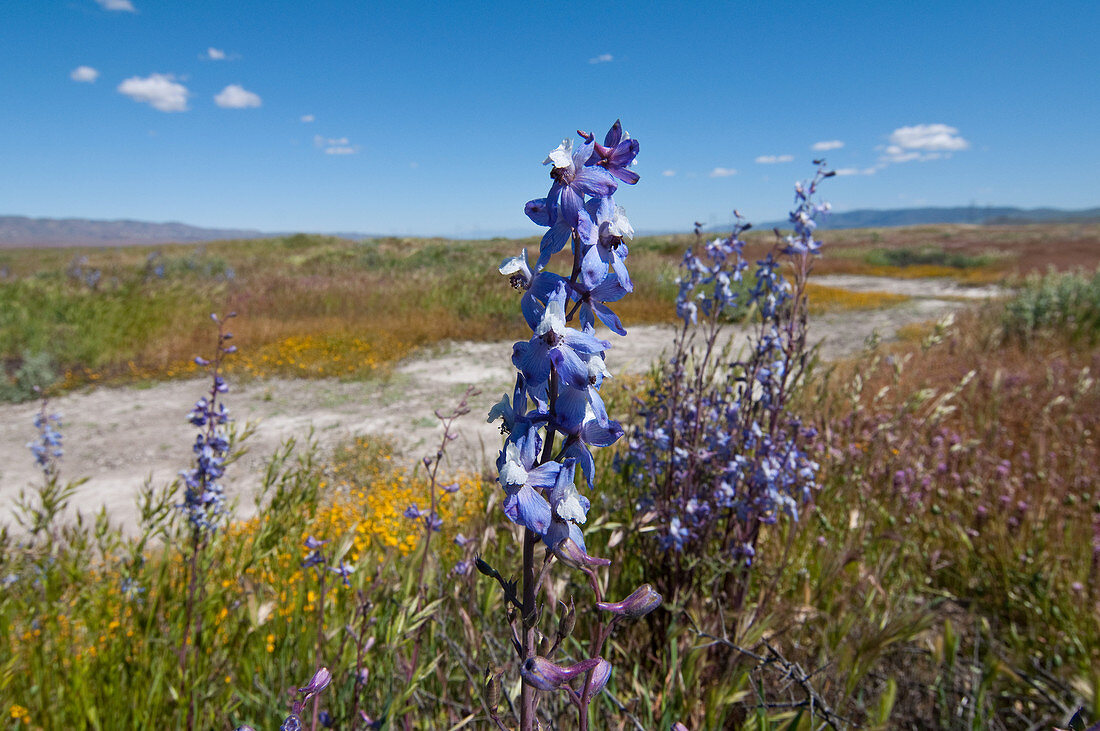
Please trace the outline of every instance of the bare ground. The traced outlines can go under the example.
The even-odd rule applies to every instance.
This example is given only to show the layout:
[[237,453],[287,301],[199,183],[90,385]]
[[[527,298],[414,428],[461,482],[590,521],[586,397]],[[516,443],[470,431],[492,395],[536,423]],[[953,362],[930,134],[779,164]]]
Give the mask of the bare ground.
[[[435,451],[441,431],[432,411],[453,407],[470,384],[483,392],[471,404],[472,412],[457,423],[460,439],[449,448],[453,468],[477,469],[494,459],[500,442],[499,432],[483,416],[502,394],[510,393],[515,373],[510,363],[511,342],[485,343],[457,342],[399,364],[390,378],[367,382],[342,382],[334,380],[259,380],[232,387],[225,399],[237,423],[255,422],[258,428],[248,443],[250,453],[227,474],[228,489],[241,497],[238,513],[245,516],[254,510],[250,497],[259,483],[263,463],[285,439],[304,436],[312,428],[322,450],[328,451],[358,435],[387,435],[411,463]],[[114,522],[130,530],[136,525],[135,496],[146,479],[165,484],[190,464],[195,431],[184,416],[209,386],[203,379],[123,388],[102,388],[68,394],[52,401],[49,410],[62,414],[65,451],[62,478],[87,477],[70,504],[87,516],[105,505]],[[904,325],[939,318],[962,305],[957,298],[995,295],[997,290],[968,288],[963,292],[949,281],[816,277],[818,283],[861,291],[895,291],[915,298],[898,306],[875,311],[826,315],[811,321],[811,336],[822,341],[822,356],[828,360],[858,352],[873,332],[888,340]],[[0,524],[14,524],[13,513],[18,493],[41,479],[25,445],[36,436],[32,425],[37,403],[0,405]],[[612,373],[641,373],[673,343],[673,326],[638,326],[625,338],[604,334],[614,344],[607,358]]]

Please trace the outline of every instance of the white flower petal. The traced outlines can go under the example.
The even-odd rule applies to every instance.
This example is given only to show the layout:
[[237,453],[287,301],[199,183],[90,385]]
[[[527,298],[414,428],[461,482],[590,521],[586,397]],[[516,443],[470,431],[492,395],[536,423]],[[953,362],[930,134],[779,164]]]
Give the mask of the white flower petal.
[[506,447],[505,456],[505,462],[500,471],[499,480],[502,485],[511,485],[520,486],[525,484],[528,479],[528,474],[526,470],[520,462],[520,456],[518,448],[513,442],[509,442]]
[[568,168],[572,163],[572,139],[564,139],[557,149],[550,152],[543,164],[548,164],[553,163],[555,168]]
[[551,331],[555,332],[559,337],[564,337],[566,330],[566,322],[563,302],[556,298],[552,298],[547,305],[535,334],[540,337]]

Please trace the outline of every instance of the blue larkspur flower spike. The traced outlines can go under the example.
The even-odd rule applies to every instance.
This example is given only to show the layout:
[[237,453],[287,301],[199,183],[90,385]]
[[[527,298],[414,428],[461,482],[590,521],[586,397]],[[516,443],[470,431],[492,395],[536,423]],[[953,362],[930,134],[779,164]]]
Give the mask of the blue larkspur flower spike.
[[[533,268],[525,251],[501,263],[499,270],[521,294],[520,309],[532,336],[513,345],[512,362],[518,372],[513,396],[506,395],[489,411],[488,422],[500,421],[505,441],[497,460],[498,480],[505,494],[502,505],[506,518],[524,527],[523,592],[478,558],[478,571],[498,581],[512,605],[521,610],[524,623],[535,617],[541,572],[535,580],[534,545],[541,538],[551,559],[586,574],[598,599],[602,596],[595,570],[611,562],[587,554],[583,531],[592,503],[577,487],[579,466],[589,490],[597,484],[592,449],[611,445],[624,434],[620,425],[609,418],[599,389],[611,374],[605,359],[611,344],[596,334],[597,322],[621,336],[627,331],[611,306],[634,289],[626,265],[627,243],[635,233],[624,211],[612,198],[620,183],[635,184],[639,178],[631,167],[640,148],[616,121],[600,145],[591,134],[577,131],[583,141],[578,145],[566,138],[543,162],[552,166],[550,192],[525,204],[525,213],[536,224],[547,227]],[[533,633],[524,633],[524,642],[514,641],[524,682],[519,704],[522,729],[535,727],[534,690],[551,691],[581,677],[585,682],[579,690],[569,688],[570,698],[582,714],[611,677],[611,665],[598,656],[570,666],[560,666],[537,654]],[[560,275],[547,268],[569,241],[572,261]]]
[[[500,420],[507,439],[498,459],[499,481],[505,491],[504,510],[507,517],[543,537],[549,545],[568,538],[584,549],[581,528],[589,506],[588,499],[576,493],[576,468],[580,465],[589,488],[595,484],[593,447],[609,446],[623,434],[620,425],[608,418],[599,389],[610,374],[604,357],[611,344],[594,333],[598,322],[620,335],[627,334],[620,319],[609,306],[634,289],[625,264],[628,241],[635,233],[622,207],[612,198],[620,183],[635,184],[640,178],[631,168],[640,148],[616,120],[600,144],[593,135],[580,131],[581,143],[566,138],[543,161],[551,167],[551,187],[546,196],[528,201],[524,211],[534,223],[549,228],[541,242],[538,260],[532,268],[525,249],[519,256],[505,259],[499,269],[522,294],[519,305],[533,336],[514,345],[512,361],[519,372],[514,397],[505,397],[490,410],[489,421]],[[572,239],[572,261],[568,277],[547,270],[549,263]],[[550,451],[558,434],[564,439],[556,456]],[[528,398],[534,400],[534,408],[528,411]],[[579,327],[570,326],[575,317]]]
[[61,414],[48,412],[48,401],[43,398],[40,410],[35,414],[34,425],[39,433],[37,438],[27,444],[37,465],[48,480],[54,477],[60,472],[58,462],[63,455],[61,427],[62,428]]
[[[819,183],[833,174],[820,166],[813,180],[795,185],[795,208],[789,216],[793,233],[777,236],[776,245],[752,266],[745,260],[742,233],[751,228],[737,212],[732,234],[686,252],[681,266],[677,310],[686,327],[662,380],[677,387],[655,387],[641,415],[646,421],[630,438],[630,450],[619,466],[628,467],[631,480],[643,489],[642,501],[658,517],[657,539],[663,552],[705,552],[714,534],[727,536],[721,547],[725,562],[748,569],[756,559],[755,547],[760,527],[787,517],[795,521],[816,487],[818,466],[811,456],[816,435],[786,409],[792,393],[804,375],[806,356],[806,281],[822,243],[814,238],[818,220],[830,207],[814,200]],[[723,365],[709,347],[702,353],[693,352],[687,344],[693,326],[711,334],[732,315],[748,315],[750,333],[747,354]],[[701,423],[710,425],[701,433],[692,426]]]
[[192,449],[195,456],[192,468],[179,472],[184,488],[184,501],[179,507],[185,512],[196,536],[213,533],[225,511],[224,488],[220,481],[224,474],[230,448],[227,426],[231,420],[229,411],[219,396],[229,391],[228,386],[220,371],[225,357],[237,350],[227,344],[233,335],[225,329],[226,321],[237,314],[232,312],[224,320],[214,315],[210,316],[219,328],[215,357],[212,361],[197,356],[194,362],[208,369],[212,379],[209,394],[200,398],[186,416],[188,422],[202,430],[196,436]]

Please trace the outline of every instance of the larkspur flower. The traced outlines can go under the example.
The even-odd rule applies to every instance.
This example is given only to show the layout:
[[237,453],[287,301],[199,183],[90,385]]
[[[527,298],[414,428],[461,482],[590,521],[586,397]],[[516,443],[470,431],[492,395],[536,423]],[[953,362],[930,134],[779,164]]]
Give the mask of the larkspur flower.
[[615,192],[617,185],[616,180],[607,169],[595,164],[588,164],[589,159],[593,156],[595,145],[591,140],[574,149],[571,140],[563,140],[562,144],[550,153],[544,163],[553,165],[551,176],[554,182],[546,199],[552,208],[555,204],[560,205],[560,214],[570,226],[575,228],[584,204],[584,196],[601,197],[609,196]]
[[[634,289],[624,261],[633,229],[623,210],[611,199],[620,182],[634,184],[639,178],[631,169],[639,148],[616,121],[600,146],[592,135],[578,131],[584,142],[577,146],[567,139],[547,156],[553,182],[547,196],[529,201],[524,211],[534,223],[547,227],[534,268],[529,265],[526,251],[501,263],[500,270],[522,294],[519,306],[533,336],[513,345],[512,362],[518,372],[513,396],[506,395],[489,411],[488,422],[500,421],[505,440],[496,462],[500,483],[505,492],[503,507],[506,517],[524,527],[524,582],[532,581],[535,572],[532,549],[538,538],[563,565],[585,572],[595,592],[601,594],[594,569],[610,562],[587,554],[582,526],[587,524],[591,501],[578,490],[576,468],[581,466],[589,489],[595,485],[595,463],[591,448],[609,446],[624,434],[620,425],[609,418],[599,389],[610,374],[604,357],[611,344],[594,335],[597,320],[622,336],[627,333],[620,319],[609,306]],[[571,690],[570,698],[586,719],[589,700],[605,686],[612,666],[599,657],[562,667],[536,654],[531,634],[525,633],[524,643],[515,642],[524,682],[520,703],[520,728],[529,731],[535,726],[534,689],[546,691],[560,688],[567,680],[588,675],[584,690]],[[478,572],[497,581],[513,607],[521,608],[525,618],[536,615],[537,585],[533,593],[529,584],[522,591],[479,557],[474,557]],[[572,240],[572,264],[567,278],[546,270],[549,261]],[[579,328],[568,324],[577,317]]]
[[582,282],[590,289],[597,287],[607,276],[609,270],[616,274],[624,292],[634,291],[625,260],[629,252],[625,240],[633,239],[634,231],[622,207],[615,204],[613,197],[591,199],[586,205],[587,216],[580,216],[579,232],[587,247],[581,262]]
[[525,378],[529,394],[541,404],[548,400],[547,386],[552,366],[563,381],[586,388],[589,379],[587,361],[594,356],[600,356],[611,347],[609,342],[597,338],[593,335],[567,326],[565,311],[566,288],[561,284],[550,297],[542,317],[530,340],[516,343],[513,348],[513,363]]
[[550,502],[552,509],[550,525],[542,534],[543,541],[549,548],[553,548],[562,541],[569,539],[578,545],[582,551],[586,551],[583,533],[580,527],[587,519],[587,513],[590,508],[590,501],[577,492],[574,482],[576,459],[569,458],[562,463],[555,483],[550,495]]
[[627,332],[618,316],[608,305],[619,300],[631,291],[622,285],[617,272],[608,272],[595,286],[589,287],[587,281],[583,279],[573,287],[570,296],[571,300],[579,303],[579,321],[584,331],[594,328],[596,319],[620,336],[625,336]]
[[354,568],[347,566],[343,560],[341,560],[338,567],[329,567],[328,570],[338,575],[341,579],[344,585],[350,587],[350,575],[354,572]]
[[61,431],[62,423],[60,414],[47,412],[48,403],[44,398],[40,410],[35,414],[34,425],[39,433],[37,438],[27,444],[37,465],[49,479],[58,473],[58,461],[64,454],[62,443],[63,439]]
[[[186,417],[189,423],[202,429],[196,436],[192,449],[195,456],[193,468],[180,472],[184,487],[184,501],[179,507],[186,512],[193,531],[200,533],[210,533],[216,530],[218,521],[225,514],[225,494],[220,479],[224,474],[230,448],[227,426],[231,419],[228,409],[218,396],[228,391],[228,384],[221,375],[220,370],[224,357],[231,352],[227,343],[233,334],[226,331],[224,322],[214,314],[210,317],[219,327],[215,357],[213,361],[200,360],[206,363],[212,379],[210,394],[199,399]],[[235,317],[237,313],[230,313],[227,318]]]
[[573,403],[586,399],[583,418],[576,420],[567,415],[555,422],[566,439],[561,453],[562,459],[575,459],[581,468],[590,489],[594,486],[595,464],[591,449],[593,447],[601,448],[611,446],[623,435],[624,431],[619,423],[608,419],[602,408],[602,401],[595,401],[601,409],[602,419],[591,406],[598,395],[589,395],[572,398]]
[[530,269],[527,259],[527,249],[522,249],[520,256],[505,259],[497,270],[502,274],[508,277],[513,288],[525,292],[521,298],[521,310],[528,324],[532,329],[536,328],[542,316],[546,301],[560,283],[565,281],[562,277],[552,272],[540,271],[536,274]]
[[414,504],[406,508],[403,514],[406,518],[423,522],[431,531],[439,531],[442,527],[442,520],[435,511],[426,510],[422,510]]
[[507,495],[503,505],[505,514],[510,520],[531,530],[538,535],[545,534],[551,523],[551,507],[542,491],[555,485],[562,466],[556,462],[550,462],[534,467],[534,455],[525,455],[518,445],[510,441],[505,448],[505,461],[498,478]]
[[573,225],[565,217],[558,214],[552,202],[547,197],[529,201],[525,206],[525,213],[535,225],[550,227],[540,240],[540,252],[536,267],[539,271],[544,269],[554,254],[558,253],[568,242],[573,232]]
[[691,536],[691,532],[682,523],[678,516],[673,516],[669,522],[666,535],[662,540],[662,546],[666,548],[672,548],[678,551],[682,550],[686,542]]
[[620,120],[616,120],[605,136],[603,145],[594,143],[594,156],[589,160],[589,164],[596,164],[605,168],[611,175],[628,184],[634,184],[638,182],[639,178],[638,174],[627,168],[636,160],[640,147],[638,141],[632,139],[624,132]]

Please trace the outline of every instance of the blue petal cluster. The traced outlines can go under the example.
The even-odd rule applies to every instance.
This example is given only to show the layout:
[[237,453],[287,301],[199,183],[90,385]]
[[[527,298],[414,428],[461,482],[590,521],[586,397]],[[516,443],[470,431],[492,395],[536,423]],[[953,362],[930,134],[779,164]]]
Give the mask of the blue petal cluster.
[[58,471],[57,461],[63,456],[61,428],[62,424],[60,415],[56,413],[48,413],[44,402],[41,410],[35,414],[34,425],[39,433],[37,438],[26,445],[31,452],[37,465],[43,472],[48,480],[56,476]]
[[189,423],[200,428],[192,448],[194,455],[194,467],[180,472],[184,487],[184,502],[179,506],[185,513],[195,535],[203,535],[215,532],[219,518],[226,512],[224,488],[220,481],[224,473],[230,447],[226,425],[231,421],[228,408],[218,398],[228,391],[228,385],[219,372],[223,357],[237,350],[227,342],[234,336],[224,330],[224,324],[215,314],[211,318],[220,326],[215,357],[212,362],[197,356],[194,362],[209,369],[212,380],[210,393],[197,401],[187,416]]
[[[597,321],[622,336],[627,332],[610,306],[633,289],[626,263],[633,228],[613,197],[620,183],[635,184],[639,176],[630,169],[640,147],[615,122],[600,145],[591,134],[580,132],[580,145],[565,139],[543,162],[551,167],[551,188],[545,197],[529,201],[524,210],[532,221],[547,228],[533,269],[525,251],[504,261],[499,269],[522,294],[519,307],[533,335],[513,346],[512,361],[518,372],[513,396],[506,395],[490,410],[489,421],[500,420],[506,439],[497,460],[499,482],[505,493],[503,509],[507,518],[539,535],[551,549],[568,538],[584,549],[582,526],[586,521],[591,501],[577,490],[578,468],[589,490],[595,481],[592,448],[610,446],[624,434],[621,426],[609,418],[599,390],[609,374],[604,357],[611,344],[595,335]],[[568,276],[547,270],[550,260],[570,243],[571,263]]]

